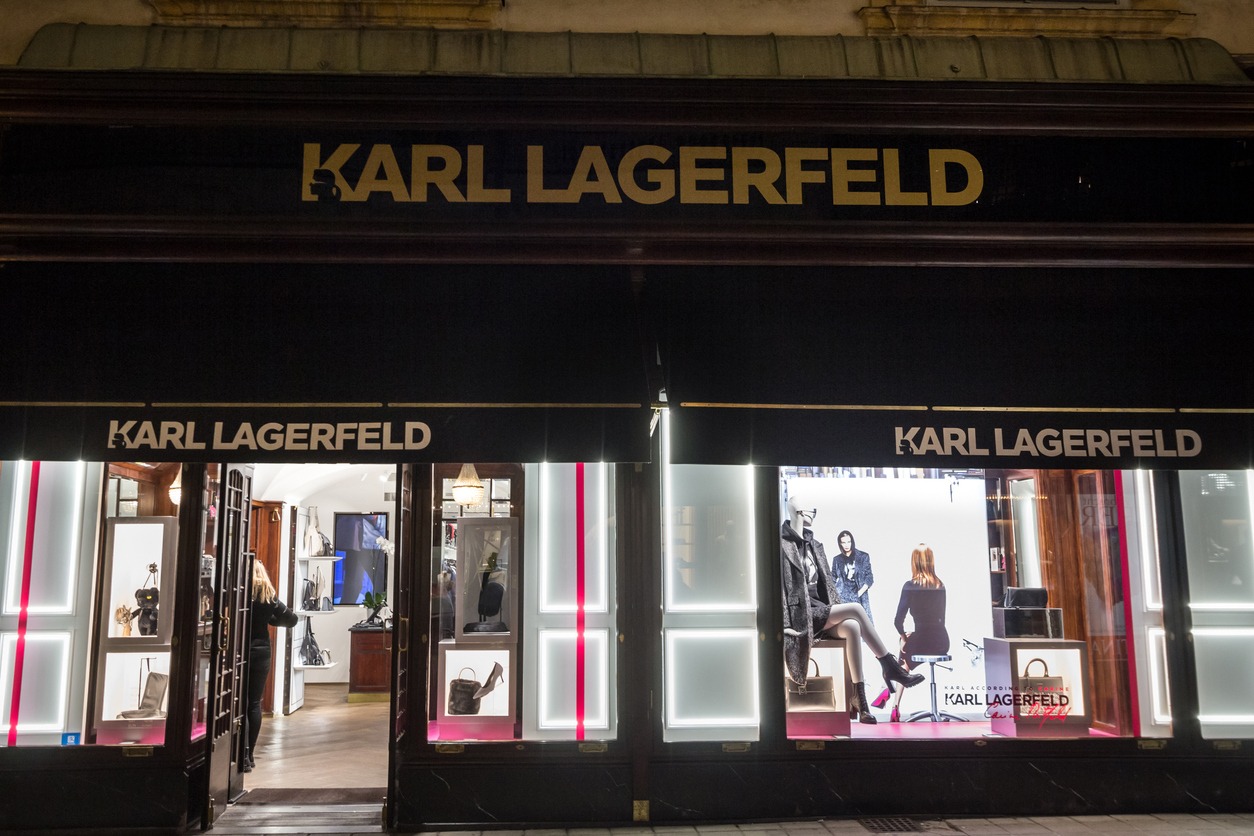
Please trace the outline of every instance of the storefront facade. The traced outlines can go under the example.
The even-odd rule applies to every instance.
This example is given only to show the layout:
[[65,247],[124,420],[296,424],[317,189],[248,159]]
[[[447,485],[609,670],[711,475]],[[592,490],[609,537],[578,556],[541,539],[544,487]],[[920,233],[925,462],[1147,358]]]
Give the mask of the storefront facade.
[[[399,829],[948,813],[1248,810],[1248,666],[1254,411],[1242,300],[1253,260],[1254,98],[1245,84],[971,84],[801,79],[366,77],[20,70],[5,74],[6,130],[0,154],[0,240],[7,307],[16,311],[0,426],[6,555],[4,827],[201,828],[247,782],[234,758],[236,666],[251,464],[269,462],[383,462],[398,466],[389,824]],[[848,720],[850,652],[856,652],[869,698],[882,690],[875,647],[805,640],[838,709],[796,718],[781,671],[798,625],[784,607],[787,530],[803,518],[837,570],[843,532],[868,556],[875,577],[847,574],[888,651],[896,655],[898,603],[917,545],[930,546],[948,598],[944,658],[910,663],[930,680],[905,692],[900,713],[943,711],[957,719],[892,723],[886,701],[873,724]],[[115,599],[128,584],[174,604],[122,619]],[[460,462],[477,463],[486,492],[464,503],[451,492]],[[1007,588],[1044,589],[1046,605],[1007,613]],[[124,550],[129,501],[149,540]],[[145,707],[146,677],[169,688]],[[204,567],[215,576],[207,609],[200,595]]]

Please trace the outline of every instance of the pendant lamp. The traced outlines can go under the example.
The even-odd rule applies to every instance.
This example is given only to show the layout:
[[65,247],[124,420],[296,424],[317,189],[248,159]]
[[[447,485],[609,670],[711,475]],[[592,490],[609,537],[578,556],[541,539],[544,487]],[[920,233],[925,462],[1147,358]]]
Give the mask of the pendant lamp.
[[457,504],[465,506],[472,506],[480,504],[484,500],[485,490],[483,484],[480,480],[473,464],[465,463],[461,468],[458,476],[453,485],[452,490],[453,499]]
[[169,499],[174,505],[179,505],[181,501],[181,472],[182,466],[180,463],[174,479],[169,488]]

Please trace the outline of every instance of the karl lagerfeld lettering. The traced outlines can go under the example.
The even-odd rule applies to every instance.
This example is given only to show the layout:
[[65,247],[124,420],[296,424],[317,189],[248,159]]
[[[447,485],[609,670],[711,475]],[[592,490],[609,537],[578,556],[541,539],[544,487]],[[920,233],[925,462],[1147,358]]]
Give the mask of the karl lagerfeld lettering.
[[548,157],[544,145],[525,146],[525,186],[520,196],[493,177],[493,167],[483,145],[467,145],[463,149],[441,144],[405,145],[344,143],[325,149],[318,143],[304,143],[301,201],[366,202],[376,195],[396,203],[513,203],[518,196],[526,204],[578,204],[587,199],[606,204],[637,204],[742,205],[757,201],[773,206],[824,202],[836,206],[964,206],[976,202],[984,188],[984,171],[976,156],[958,148],[932,148],[905,153],[900,148],[824,147],[790,147],[779,150],[762,147],[637,145],[617,154],[598,145],[582,145],[574,163],[563,170]]
[[218,421],[206,426],[198,426],[196,421],[167,421],[111,420],[109,424],[107,448],[133,450],[220,450],[307,451],[422,450],[431,443],[431,430],[425,422],[267,422],[255,426],[250,422],[233,423]]
[[1198,433],[1189,429],[1150,429],[1046,428],[1033,431],[1026,428],[993,428],[990,436],[981,435],[975,427],[954,427],[896,426],[894,444],[897,455],[923,456],[930,455],[979,457],[984,456],[1044,458],[1118,458],[1128,455],[1145,458],[1190,458],[1202,453],[1202,439]]

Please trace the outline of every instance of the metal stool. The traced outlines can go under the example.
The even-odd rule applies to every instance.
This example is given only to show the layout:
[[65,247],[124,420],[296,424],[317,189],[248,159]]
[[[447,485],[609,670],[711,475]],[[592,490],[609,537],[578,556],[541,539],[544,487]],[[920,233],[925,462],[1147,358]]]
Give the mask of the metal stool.
[[[916,665],[925,661],[931,667],[929,672],[931,709],[916,712],[906,719],[906,722],[913,722],[921,720],[929,720],[933,722],[948,721],[967,722],[966,718],[938,710],[935,670],[938,663],[951,661],[952,657],[948,655],[911,655],[911,661]],[[941,665],[944,669],[952,671],[952,667]]]

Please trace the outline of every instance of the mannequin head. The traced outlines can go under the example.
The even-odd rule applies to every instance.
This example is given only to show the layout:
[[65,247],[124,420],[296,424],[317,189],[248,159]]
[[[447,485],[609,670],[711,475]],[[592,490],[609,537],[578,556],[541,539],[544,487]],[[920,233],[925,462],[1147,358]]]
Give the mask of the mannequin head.
[[791,495],[787,502],[787,513],[792,528],[799,531],[804,527],[811,527],[817,510],[812,506],[807,507],[803,497],[796,495]]

